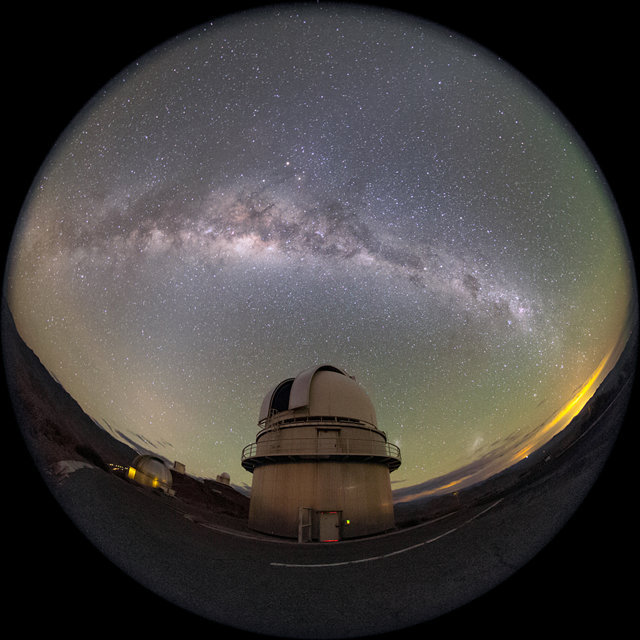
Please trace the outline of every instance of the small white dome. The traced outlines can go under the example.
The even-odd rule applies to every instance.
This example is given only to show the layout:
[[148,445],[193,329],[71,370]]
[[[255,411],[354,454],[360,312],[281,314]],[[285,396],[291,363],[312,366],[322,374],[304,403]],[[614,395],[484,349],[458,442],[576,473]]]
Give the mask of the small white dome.
[[128,477],[142,485],[154,488],[159,488],[167,492],[171,488],[173,478],[170,470],[161,458],[155,456],[144,454],[136,457],[132,463],[129,469]]

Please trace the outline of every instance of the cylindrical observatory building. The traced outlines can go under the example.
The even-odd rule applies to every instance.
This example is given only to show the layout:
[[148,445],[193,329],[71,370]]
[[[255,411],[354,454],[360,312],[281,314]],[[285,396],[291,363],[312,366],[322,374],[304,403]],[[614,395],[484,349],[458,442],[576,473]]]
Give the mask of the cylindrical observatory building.
[[276,385],[265,397],[260,410],[256,442],[245,447],[242,453],[242,466],[253,474],[248,525],[256,531],[307,541],[316,540],[325,542],[368,535],[393,529],[394,523],[390,473],[401,465],[400,448],[388,442],[385,433],[377,428],[376,415],[372,402],[362,387],[341,369],[329,364],[310,368]]

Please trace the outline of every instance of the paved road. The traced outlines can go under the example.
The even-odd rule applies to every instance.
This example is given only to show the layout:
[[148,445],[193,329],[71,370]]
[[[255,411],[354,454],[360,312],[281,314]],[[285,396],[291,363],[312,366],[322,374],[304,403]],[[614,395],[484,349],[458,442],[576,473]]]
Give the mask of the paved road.
[[89,539],[130,576],[175,604],[221,623],[261,633],[302,637],[348,637],[394,630],[432,618],[473,598],[507,577],[549,539],[549,514],[563,509],[563,498],[539,491],[510,500],[497,500],[429,523],[387,535],[333,544],[300,544],[254,535],[241,535],[195,523],[171,507],[171,499],[152,494],[98,470],[80,469],[64,480],[58,489],[60,496]]

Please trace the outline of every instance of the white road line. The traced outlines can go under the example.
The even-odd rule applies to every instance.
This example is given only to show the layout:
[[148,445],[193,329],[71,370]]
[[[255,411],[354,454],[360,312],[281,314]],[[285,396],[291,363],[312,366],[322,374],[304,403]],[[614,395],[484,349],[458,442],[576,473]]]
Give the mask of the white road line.
[[449,530],[432,538],[405,548],[384,554],[355,560],[345,561],[330,563],[306,564],[283,563],[277,562],[271,562],[270,566],[276,566],[292,568],[310,568],[333,567],[368,562],[378,560],[403,553],[431,543],[448,535],[459,529],[496,506],[503,499],[501,498],[474,516],[457,527]]
[[354,564],[373,561],[400,554],[425,545],[435,541],[455,531],[457,529],[452,529],[433,538],[411,546],[385,554],[354,560],[331,563],[313,564],[301,564],[285,563],[271,562],[271,566],[298,567],[311,567],[315,568],[322,567],[330,567]]

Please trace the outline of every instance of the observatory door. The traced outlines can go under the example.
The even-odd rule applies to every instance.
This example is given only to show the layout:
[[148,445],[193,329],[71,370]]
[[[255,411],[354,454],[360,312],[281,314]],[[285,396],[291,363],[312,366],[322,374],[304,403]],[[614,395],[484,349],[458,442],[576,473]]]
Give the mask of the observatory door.
[[340,540],[340,511],[318,511],[319,540],[322,542],[332,542]]
[[304,507],[299,507],[298,512],[298,543],[306,542],[310,542],[312,539],[313,515],[313,509]]

